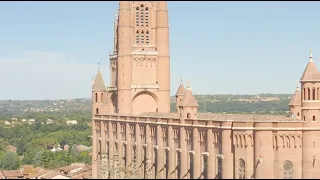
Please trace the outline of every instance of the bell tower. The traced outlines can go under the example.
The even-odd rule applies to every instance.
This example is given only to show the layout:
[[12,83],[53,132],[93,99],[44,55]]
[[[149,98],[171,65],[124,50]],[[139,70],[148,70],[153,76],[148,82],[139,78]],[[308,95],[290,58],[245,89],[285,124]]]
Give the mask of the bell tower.
[[114,112],[125,114],[137,114],[147,112],[162,112],[166,113],[170,112],[170,67],[169,44],[168,12],[166,1],[120,1],[118,15],[115,19],[114,34],[114,45],[113,52],[110,56],[110,60],[111,84],[108,90],[110,94],[111,100],[114,107]]

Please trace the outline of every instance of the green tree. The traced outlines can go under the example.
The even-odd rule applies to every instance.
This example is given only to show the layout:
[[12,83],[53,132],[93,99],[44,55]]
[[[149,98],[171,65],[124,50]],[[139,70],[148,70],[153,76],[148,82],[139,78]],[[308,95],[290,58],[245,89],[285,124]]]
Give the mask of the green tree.
[[17,154],[13,152],[7,152],[1,157],[0,162],[0,168],[3,169],[10,170],[14,170],[19,168],[21,163],[19,158]]

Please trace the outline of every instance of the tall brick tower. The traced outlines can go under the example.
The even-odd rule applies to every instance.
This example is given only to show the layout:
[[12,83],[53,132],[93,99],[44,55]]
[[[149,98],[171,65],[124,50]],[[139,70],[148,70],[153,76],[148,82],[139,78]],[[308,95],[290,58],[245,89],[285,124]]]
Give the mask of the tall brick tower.
[[111,111],[116,113],[129,114],[137,114],[145,112],[162,112],[166,113],[170,112],[170,67],[169,44],[168,12],[166,1],[120,1],[118,15],[115,20],[114,37],[114,47],[113,52],[110,56],[110,65],[111,81],[108,90],[110,99]]

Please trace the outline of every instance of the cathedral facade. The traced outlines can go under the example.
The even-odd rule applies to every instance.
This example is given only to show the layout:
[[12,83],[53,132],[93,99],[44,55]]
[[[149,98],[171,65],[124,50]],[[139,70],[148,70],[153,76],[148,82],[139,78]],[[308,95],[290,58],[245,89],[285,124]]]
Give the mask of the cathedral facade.
[[194,96],[189,81],[186,88],[182,81],[176,93],[176,112],[170,112],[170,66],[168,10],[166,1],[120,1],[118,14],[115,19],[114,26],[114,48],[110,56],[110,85],[106,87],[99,69],[92,85],[92,142],[92,178],[117,179],[122,178],[167,179],[199,179],[228,178],[241,179],[278,178],[320,178],[320,165],[316,165],[320,149],[320,75],[314,61],[310,50],[309,61],[298,86],[289,104],[291,116],[261,115],[198,113],[198,104]]

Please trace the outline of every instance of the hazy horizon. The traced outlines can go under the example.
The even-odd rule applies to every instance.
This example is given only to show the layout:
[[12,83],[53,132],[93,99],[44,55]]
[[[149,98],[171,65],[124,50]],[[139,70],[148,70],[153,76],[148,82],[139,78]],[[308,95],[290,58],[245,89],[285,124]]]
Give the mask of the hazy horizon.
[[[308,62],[309,48],[313,49],[314,61],[318,63],[318,55],[320,51],[319,36],[320,25],[316,24],[319,14],[320,3],[314,2],[174,2],[168,1],[169,15],[171,67],[171,95],[175,94],[180,82],[181,76],[185,81],[190,80],[193,93],[202,95],[207,94],[258,94],[262,92],[270,92],[274,94],[294,94],[296,83],[300,78]],[[102,62],[101,67],[106,87],[109,85],[109,61],[108,52],[113,49],[113,22],[114,14],[118,9],[118,2],[0,2],[0,9],[0,75],[0,99],[9,100],[41,100],[74,99],[78,97],[90,97],[91,93],[92,76],[96,74],[98,61]]]
[[[0,101],[10,101],[8,100],[17,101],[49,101],[62,100],[66,100],[73,99],[71,100],[78,99],[91,99],[91,97],[76,97],[74,98],[55,99],[0,99]],[[233,96],[240,95],[246,96],[247,95],[252,95],[250,96],[261,94],[265,94],[282,95],[286,94],[291,95],[293,95],[293,93],[260,93],[256,94],[194,94],[195,96],[212,95],[229,95]],[[174,97],[174,95],[169,96],[172,97]]]

